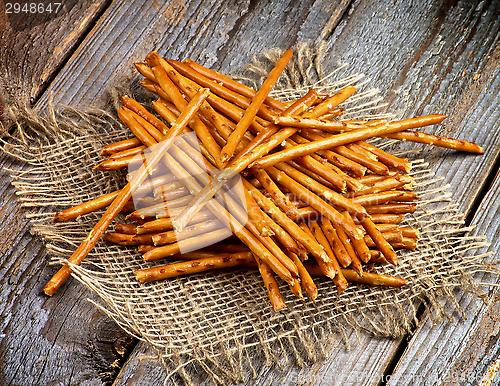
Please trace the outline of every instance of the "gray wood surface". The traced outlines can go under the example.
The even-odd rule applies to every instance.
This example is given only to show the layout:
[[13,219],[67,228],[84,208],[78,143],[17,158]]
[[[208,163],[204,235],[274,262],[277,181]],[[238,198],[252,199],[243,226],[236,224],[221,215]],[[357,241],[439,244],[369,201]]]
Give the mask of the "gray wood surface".
[[[363,72],[373,80],[369,84],[378,87],[390,105],[386,108],[402,117],[433,112],[450,114],[438,133],[474,140],[485,147],[485,156],[465,155],[442,149],[424,148],[424,155],[438,175],[451,185],[452,199],[465,212],[476,210],[476,203],[482,201],[500,149],[499,138],[499,5],[498,1],[476,2],[395,2],[390,5],[372,1],[356,1],[348,7],[347,2],[307,1],[303,2],[215,1],[209,4],[202,1],[172,1],[165,4],[144,0],[111,3],[39,100],[38,106],[44,107],[51,92],[56,102],[76,107],[105,106],[108,100],[106,92],[109,86],[135,82],[138,78],[132,66],[154,48],[169,58],[182,59],[187,57],[226,72],[237,72],[256,55],[271,47],[288,48],[301,41],[319,42],[319,37],[326,40],[325,69],[336,67],[339,61],[349,64],[349,73]],[[1,304],[0,382],[14,385],[34,384],[143,385],[160,384],[166,375],[156,361],[144,357],[155,354],[145,343],[138,343],[129,355],[132,342],[116,325],[87,302],[87,298],[97,299],[72,279],[51,299],[42,295],[40,290],[56,269],[48,264],[43,245],[29,235],[26,219],[21,216],[7,172],[2,171],[0,182],[2,227],[1,254]],[[494,338],[499,326],[491,321],[499,301],[486,308],[462,297],[464,307],[474,316],[463,322],[430,326],[427,318],[413,338],[390,383],[401,384],[408,375],[417,372],[441,375],[458,370],[462,372],[473,369],[480,374],[498,354],[498,344]],[[333,345],[327,360],[304,368],[287,366],[284,371],[261,369],[260,377],[249,384],[377,385],[398,353],[399,340],[381,339],[361,334],[358,339],[351,335],[351,351],[346,351],[339,339]],[[497,205],[485,204],[498,202],[498,195],[490,194],[477,212],[478,232],[498,237]],[[471,336],[465,349],[458,349],[463,338],[470,331]],[[489,343],[488,350],[475,347],[475,339]],[[2,165],[12,168],[19,167],[10,160],[1,159]],[[470,357],[477,358],[472,367],[467,362]],[[37,84],[28,90],[40,90],[42,83]]]

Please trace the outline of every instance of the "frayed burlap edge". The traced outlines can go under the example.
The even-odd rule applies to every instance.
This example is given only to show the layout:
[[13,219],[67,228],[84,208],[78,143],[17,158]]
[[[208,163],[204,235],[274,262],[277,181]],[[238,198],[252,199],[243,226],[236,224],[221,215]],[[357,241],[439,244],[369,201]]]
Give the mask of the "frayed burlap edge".
[[[441,299],[448,298],[455,302],[457,312],[463,313],[453,294],[455,289],[469,290],[481,298],[485,296],[472,274],[478,271],[498,273],[498,269],[483,251],[488,245],[483,237],[467,235],[472,229],[464,226],[464,218],[449,201],[450,196],[423,160],[417,159],[418,149],[406,150],[413,158],[413,171],[422,200],[416,213],[406,219],[406,223],[421,228],[422,235],[417,252],[399,252],[400,266],[384,267],[378,271],[407,278],[411,283],[400,289],[393,289],[352,285],[338,296],[332,283],[325,279],[318,279],[319,297],[317,303],[298,301],[284,285],[282,291],[288,308],[277,313],[272,311],[258,274],[252,271],[241,270],[189,277],[142,285],[135,281],[133,270],[148,267],[134,249],[99,243],[81,266],[72,266],[75,278],[100,296],[102,303],[95,305],[131,334],[158,348],[159,358],[169,374],[166,381],[194,384],[200,371],[208,375],[214,384],[236,383],[257,375],[259,365],[283,367],[285,359],[301,366],[325,358],[331,344],[339,334],[349,346],[349,331],[366,331],[376,336],[400,337],[412,331],[417,323],[416,307],[424,301],[435,323],[454,318],[441,307]],[[13,123],[1,147],[4,152],[31,166],[30,170],[15,174],[13,183],[23,207],[45,207],[42,212],[29,216],[33,233],[42,237],[55,262],[63,264],[103,213],[93,213],[66,224],[52,224],[51,219],[56,211],[120,188],[124,182],[122,173],[92,172],[102,146],[131,136],[111,112],[94,110],[82,111],[64,107],[55,109],[50,106],[45,114],[18,105],[9,112]],[[300,45],[295,59],[286,72],[275,96],[285,100],[301,95],[311,84],[320,92],[331,93],[347,84],[357,84],[360,96],[344,105],[351,117],[391,117],[380,111],[381,105],[375,89],[364,90],[367,83],[360,74],[345,76],[345,65],[325,76],[321,67],[322,50]],[[256,61],[249,67],[246,79],[260,80],[256,74],[265,74],[280,53],[276,51],[268,51],[261,62]]]

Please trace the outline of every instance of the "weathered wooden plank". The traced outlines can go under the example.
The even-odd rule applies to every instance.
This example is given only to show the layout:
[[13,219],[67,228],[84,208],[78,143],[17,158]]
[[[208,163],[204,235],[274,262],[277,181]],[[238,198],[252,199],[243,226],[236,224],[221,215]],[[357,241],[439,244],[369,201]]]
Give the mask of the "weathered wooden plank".
[[[82,1],[72,0],[60,2],[58,7],[57,2],[45,1],[36,2],[36,11],[31,4],[24,10],[24,5],[28,5],[27,1],[17,2],[1,2],[0,7],[0,81],[0,95],[9,100],[25,100],[34,102],[50,81],[63,63],[68,59],[75,47],[84,37],[95,21],[108,5],[109,1],[105,0],[93,1],[86,0]],[[16,5],[20,5],[19,11]]]
[[[478,384],[489,368],[500,356],[500,325],[499,321],[500,309],[500,297],[498,287],[484,288],[488,296],[488,302],[484,303],[473,295],[465,293],[458,294],[457,300],[467,316],[467,320],[456,321],[457,315],[452,312],[456,308],[449,302],[444,304],[446,311],[452,315],[455,321],[434,325],[427,316],[409,344],[391,376],[390,385],[420,385],[441,382],[448,384],[470,385]],[[485,234],[491,244],[484,252],[498,252],[500,248],[500,175],[497,175],[496,180],[478,209],[472,222],[476,227],[472,234],[481,235]],[[475,274],[476,281],[500,283],[498,276],[494,277],[483,273]],[[500,379],[497,374],[496,383]]]

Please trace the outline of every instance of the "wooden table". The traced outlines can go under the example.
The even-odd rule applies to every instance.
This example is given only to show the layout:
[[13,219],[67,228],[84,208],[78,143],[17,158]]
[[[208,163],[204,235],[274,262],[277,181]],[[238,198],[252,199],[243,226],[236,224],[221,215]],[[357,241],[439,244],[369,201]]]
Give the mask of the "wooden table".
[[[436,112],[450,115],[439,132],[477,142],[485,148],[484,156],[473,156],[436,148],[425,148],[423,155],[444,184],[450,184],[452,199],[467,216],[467,223],[477,226],[471,234],[485,234],[491,242],[490,251],[498,251],[500,246],[500,157],[500,1],[403,1],[384,2],[364,0],[248,1],[170,1],[66,0],[57,12],[27,15],[5,14],[7,4],[0,4],[0,92],[6,100],[26,100],[43,109],[52,95],[54,102],[78,108],[105,105],[107,86],[130,82],[137,76],[132,64],[154,49],[171,58],[191,58],[215,69],[235,73],[268,47],[290,48],[301,42],[316,44],[326,41],[324,68],[334,68],[339,62],[348,63],[353,73],[362,72],[381,90],[389,110],[401,117]],[[166,374],[154,360],[144,359],[151,351],[147,345],[128,336],[112,321],[87,301],[97,297],[72,279],[52,298],[43,295],[42,288],[55,270],[41,242],[31,235],[26,215],[41,210],[20,208],[8,169],[23,170],[26,166],[2,155],[0,159],[0,257],[0,385],[161,385]],[[288,367],[283,371],[262,368],[258,380],[249,379],[245,384],[266,385],[296,384],[333,385],[476,384],[500,359],[500,298],[496,288],[490,286],[487,305],[467,293],[456,293],[457,300],[465,311],[466,319],[454,314],[452,320],[435,325],[425,311],[413,335],[401,340],[376,338],[362,333],[347,352],[339,339],[326,360],[304,368]]]

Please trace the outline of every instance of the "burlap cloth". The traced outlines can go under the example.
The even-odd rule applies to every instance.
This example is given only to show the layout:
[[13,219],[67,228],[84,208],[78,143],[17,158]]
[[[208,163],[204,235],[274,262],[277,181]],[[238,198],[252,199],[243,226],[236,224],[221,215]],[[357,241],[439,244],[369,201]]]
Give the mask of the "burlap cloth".
[[[464,226],[464,216],[458,212],[448,193],[423,160],[418,158],[418,145],[379,144],[390,149],[393,154],[403,151],[412,161],[417,193],[421,196],[417,212],[406,218],[405,224],[418,227],[422,231],[417,250],[398,252],[400,265],[377,267],[378,272],[406,278],[410,284],[398,289],[352,285],[339,296],[330,279],[315,279],[320,293],[315,305],[311,300],[301,301],[282,285],[282,294],[288,307],[278,312],[273,312],[258,271],[243,269],[196,275],[139,285],[132,271],[149,266],[133,248],[99,243],[80,266],[72,266],[74,278],[99,295],[101,302],[95,305],[133,336],[146,341],[158,349],[159,358],[169,374],[165,382],[192,384],[192,376],[205,371],[215,384],[237,383],[256,375],[258,365],[281,366],[288,360],[300,366],[325,358],[332,341],[344,336],[347,349],[350,343],[347,337],[351,330],[387,337],[400,337],[412,331],[418,322],[416,316],[418,305],[425,304],[436,322],[450,316],[438,302],[445,296],[455,302],[457,312],[461,312],[453,292],[458,288],[473,291],[479,296],[484,296],[479,284],[471,278],[476,271],[499,272],[482,251],[487,244],[483,237],[466,235],[470,228]],[[28,216],[34,234],[42,237],[55,263],[64,263],[104,212],[90,214],[69,223],[52,224],[52,217],[58,211],[115,190],[124,185],[123,173],[93,172],[92,168],[100,158],[100,150],[104,145],[130,137],[131,133],[116,118],[112,104],[104,110],[76,110],[66,107],[47,107],[43,113],[18,106],[9,110],[13,123],[8,134],[4,129],[3,151],[31,166],[30,170],[15,174],[14,184],[23,207],[45,207],[41,213]],[[349,118],[388,117],[376,89],[371,89],[361,74],[349,75],[345,65],[325,76],[321,68],[322,50],[311,50],[301,44],[273,96],[283,100],[294,99],[307,91],[309,85],[321,93],[331,93],[348,84],[358,87],[358,93],[343,105]],[[258,85],[278,56],[277,51],[269,51],[248,67],[244,79]],[[147,104],[153,98],[145,92],[137,89],[126,91]]]

